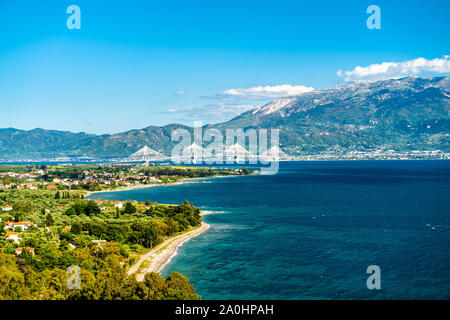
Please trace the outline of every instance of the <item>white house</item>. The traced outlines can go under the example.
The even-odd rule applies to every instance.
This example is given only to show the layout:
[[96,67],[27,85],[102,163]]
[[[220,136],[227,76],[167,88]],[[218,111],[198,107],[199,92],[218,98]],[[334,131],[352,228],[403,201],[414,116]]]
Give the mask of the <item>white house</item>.
[[2,209],[2,211],[11,211],[13,208],[10,206],[3,206]]
[[33,255],[35,254],[34,250],[35,249],[30,247],[26,247],[24,248],[17,248],[15,249],[15,253],[16,255],[20,255],[21,254],[23,250],[27,250],[28,251]]
[[19,227],[23,230],[21,231],[26,231],[29,227],[33,226],[33,223],[27,221],[23,221],[21,222],[5,222],[5,229],[13,230],[17,227]]
[[6,234],[6,240],[12,240],[16,243],[18,244],[20,241],[19,233],[15,232],[9,232],[7,233]]
[[115,202],[114,203],[114,207],[116,207],[120,209],[122,209],[123,205],[123,203],[119,201]]
[[107,245],[108,242],[105,240],[92,240],[90,241],[98,246],[98,247],[103,248]]

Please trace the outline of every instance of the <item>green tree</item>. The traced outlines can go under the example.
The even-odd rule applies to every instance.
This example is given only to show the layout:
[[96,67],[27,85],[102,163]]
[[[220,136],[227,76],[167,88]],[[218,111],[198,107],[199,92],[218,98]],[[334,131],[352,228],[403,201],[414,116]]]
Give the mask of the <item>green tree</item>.
[[23,200],[19,201],[16,201],[12,206],[16,216],[16,219],[17,221],[22,220],[24,219],[26,215],[30,214],[32,211],[32,205],[31,201],[27,200]]
[[[69,248],[68,241],[65,239],[64,239],[60,241],[58,248],[60,251],[64,251],[63,252],[68,250]],[[58,258],[61,259],[64,255],[60,257]],[[69,265],[65,266],[66,267]]]
[[147,297],[148,300],[164,300],[167,290],[167,285],[165,279],[160,276],[159,274],[152,272],[150,273],[145,274],[144,279],[144,283],[148,290]]
[[136,213],[137,209],[131,202],[127,202],[123,211],[124,214],[131,214]]
[[48,213],[46,216],[45,224],[48,226],[50,226],[54,225],[55,222],[53,217],[51,213]]
[[88,201],[85,206],[84,211],[85,214],[89,216],[94,215],[100,214],[101,211],[97,204],[93,201]]
[[3,176],[2,180],[3,184],[7,185],[8,184],[9,184],[13,182],[12,178],[6,175],[4,176]]
[[22,299],[26,295],[27,291],[25,284],[25,280],[23,275],[20,271],[16,263],[16,258],[12,255],[8,254],[0,253],[0,300],[13,300]]
[[189,279],[177,272],[172,272],[169,276],[166,281],[167,288],[167,292],[166,299],[183,300],[201,300],[200,296],[195,293],[194,285],[189,284]]
[[0,237],[2,237],[6,234],[5,225],[3,221],[0,221]]
[[82,225],[78,222],[75,221],[72,225],[71,228],[71,232],[74,234],[80,234],[82,230]]
[[68,209],[67,209],[65,213],[68,217],[69,216],[77,215],[77,213],[73,207],[72,207]]

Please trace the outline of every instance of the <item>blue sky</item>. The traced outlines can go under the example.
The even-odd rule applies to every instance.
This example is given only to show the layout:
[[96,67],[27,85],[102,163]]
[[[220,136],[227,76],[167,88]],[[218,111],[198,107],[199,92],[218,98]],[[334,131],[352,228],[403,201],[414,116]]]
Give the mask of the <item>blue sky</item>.
[[[194,120],[213,123],[226,120],[239,113],[287,93],[328,88],[359,80],[374,80],[385,77],[397,77],[412,72],[418,75],[448,75],[449,36],[450,24],[448,17],[450,2],[446,0],[416,1],[411,0],[381,1],[289,1],[285,0],[271,1],[211,1],[109,1],[81,0],[29,1],[1,0],[0,5],[0,128],[9,127],[24,129],[42,128],[97,133],[110,133],[177,122],[192,125]],[[381,30],[369,30],[366,26],[367,6],[377,4],[381,10]],[[66,8],[73,3],[81,8],[81,30],[68,30]],[[382,62],[394,62],[387,71],[383,71]],[[363,76],[356,66],[364,67],[369,76]]]

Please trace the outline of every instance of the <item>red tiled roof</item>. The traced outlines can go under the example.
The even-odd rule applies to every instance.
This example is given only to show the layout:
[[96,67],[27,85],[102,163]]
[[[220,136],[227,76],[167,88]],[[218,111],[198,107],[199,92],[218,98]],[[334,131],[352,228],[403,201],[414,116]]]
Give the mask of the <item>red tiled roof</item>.
[[7,232],[5,236],[7,237],[13,235],[18,235],[18,233],[16,232],[8,232],[8,234]]

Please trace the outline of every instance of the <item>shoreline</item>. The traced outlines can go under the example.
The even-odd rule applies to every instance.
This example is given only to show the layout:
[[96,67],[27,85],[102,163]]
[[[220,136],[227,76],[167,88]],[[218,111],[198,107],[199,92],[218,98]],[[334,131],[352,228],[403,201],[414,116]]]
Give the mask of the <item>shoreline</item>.
[[[164,268],[177,254],[180,246],[191,239],[203,233],[209,229],[210,225],[203,223],[199,227],[185,233],[170,238],[153,248],[147,253],[141,256],[137,262],[127,271],[128,275],[136,274],[137,281],[143,281],[145,274],[152,272],[160,273]],[[141,270],[141,265],[148,260],[149,264],[145,269]]]
[[[94,194],[101,193],[118,192],[149,188],[158,187],[169,186],[180,185],[184,184],[195,183],[196,182],[190,182],[193,181],[203,179],[219,178],[238,177],[242,177],[242,175],[219,175],[217,176],[206,177],[192,178],[186,178],[179,181],[173,183],[159,184],[148,185],[142,184],[132,186],[128,187],[124,187],[116,189],[109,190],[91,191],[87,191],[87,193],[83,195],[85,198],[90,196]],[[202,182],[197,182],[200,183],[204,183]],[[203,182],[206,183],[208,182]]]

